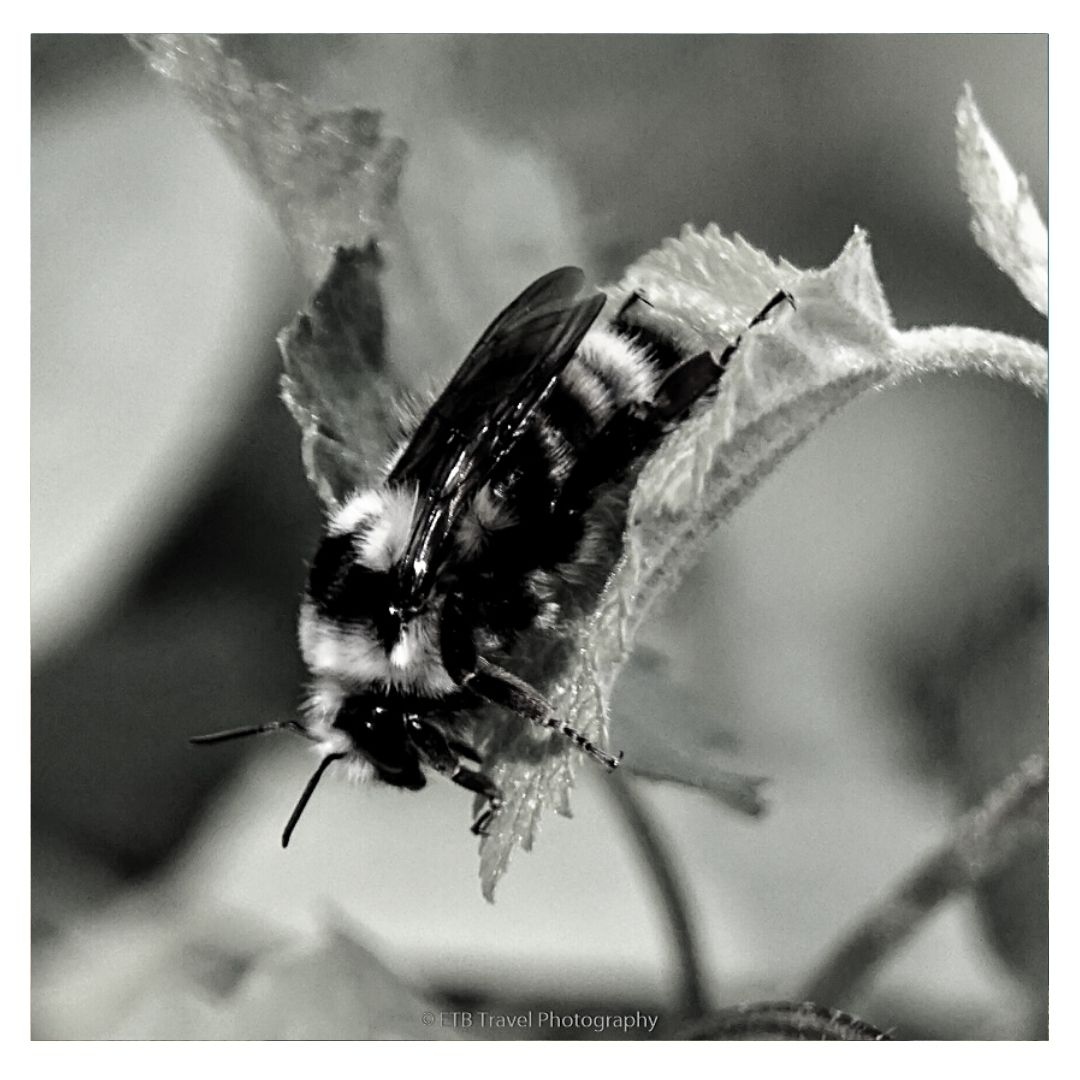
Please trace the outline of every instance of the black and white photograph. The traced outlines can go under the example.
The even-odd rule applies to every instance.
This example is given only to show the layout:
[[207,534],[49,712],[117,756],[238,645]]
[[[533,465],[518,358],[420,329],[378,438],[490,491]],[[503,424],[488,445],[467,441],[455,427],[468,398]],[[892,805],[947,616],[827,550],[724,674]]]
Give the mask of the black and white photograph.
[[[1050,35],[1043,33],[791,33],[624,33],[598,33],[84,33],[30,34],[30,394],[29,1039],[34,1042],[1046,1042],[1050,1037],[1048,400]],[[349,1069],[379,1069],[359,1047]]]

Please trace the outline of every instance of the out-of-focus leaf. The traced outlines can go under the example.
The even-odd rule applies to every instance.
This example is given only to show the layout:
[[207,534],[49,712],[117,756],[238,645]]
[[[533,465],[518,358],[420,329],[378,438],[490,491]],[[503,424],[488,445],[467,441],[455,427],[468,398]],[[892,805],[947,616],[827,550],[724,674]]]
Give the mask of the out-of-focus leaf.
[[440,1024],[439,1008],[392,971],[337,918],[314,938],[298,940],[269,933],[254,920],[216,916],[194,925],[173,895],[163,904],[119,904],[94,920],[76,936],[76,947],[57,947],[54,961],[36,973],[35,1035],[40,1038],[244,1040],[331,1039],[451,1039],[461,1037],[454,1028]]
[[33,1035],[40,1039],[176,1038],[220,1038],[221,1004],[260,957],[285,947],[281,937],[254,917],[208,910],[188,911],[176,895],[147,890],[121,896],[116,902],[71,918],[51,942],[34,952]]
[[363,246],[376,235],[394,199],[406,148],[400,139],[382,136],[380,113],[357,108],[317,113],[307,101],[284,86],[254,80],[239,61],[228,57],[213,37],[195,34],[133,34],[130,41],[147,56],[152,67],[163,76],[177,81],[257,185],[277,217],[294,254],[311,282],[322,278],[333,251],[341,245]]
[[244,978],[231,998],[221,1004],[224,1015],[219,1037],[230,1039],[273,1039],[287,1040],[320,1039],[382,1040],[457,1039],[455,1028],[439,1024],[439,1010],[400,980],[367,949],[339,928],[328,933],[323,941],[304,947],[265,956]]
[[[626,756],[623,768],[645,779],[688,787],[705,792],[728,808],[753,816],[763,813],[767,808],[760,791],[766,779],[723,769],[716,762],[717,753],[734,741],[717,728],[717,719],[704,701],[669,678],[661,665],[641,658],[636,653],[616,683],[611,704],[613,738]],[[709,732],[711,746],[704,746],[702,735]]]
[[[289,298],[277,231],[218,143],[199,127],[178,95],[146,93],[147,75],[127,64],[106,68],[52,104],[36,101],[31,136],[31,388],[33,403],[30,436],[32,636],[35,661],[67,652],[64,645],[81,639],[125,596],[171,531],[177,528],[226,450],[237,418],[266,370],[265,328]],[[78,528],[70,527],[77,506]]]
[[[907,334],[897,331],[875,271],[865,235],[858,229],[836,261],[825,271],[800,271],[787,262],[772,263],[740,238],[728,239],[713,225],[701,233],[689,229],[631,267],[619,286],[609,291],[612,311],[635,289],[647,295],[656,324],[691,347],[721,351],[782,287],[793,294],[798,310],[782,307],[744,336],[717,398],[675,431],[646,466],[632,494],[620,559],[593,612],[579,622],[568,664],[554,678],[548,691],[556,711],[595,742],[606,743],[608,706],[616,678],[630,654],[638,629],[653,607],[671,593],[699,555],[711,533],[785,457],[830,415],[868,389],[926,373],[977,370],[1016,380],[1038,391],[1046,386],[1046,354],[1040,347],[1005,336],[953,327]],[[576,757],[549,741],[546,755],[509,745],[492,772],[508,800],[481,845],[481,886],[490,900],[517,844],[529,850],[546,804],[566,814]],[[526,731],[517,740],[537,740]]]
[[339,248],[329,273],[312,300],[309,312],[301,313],[278,339],[284,363],[281,396],[300,428],[305,472],[325,506],[340,502],[349,491],[372,482],[390,448],[394,411],[393,401],[403,390],[387,369],[384,352],[384,323],[379,276],[382,262],[373,243],[361,248]]
[[1041,314],[1046,315],[1048,308],[1048,232],[1031,194],[1026,176],[1017,174],[979,112],[970,86],[966,84],[956,109],[959,176],[972,210],[971,230],[977,243],[1016,285],[1024,296]]

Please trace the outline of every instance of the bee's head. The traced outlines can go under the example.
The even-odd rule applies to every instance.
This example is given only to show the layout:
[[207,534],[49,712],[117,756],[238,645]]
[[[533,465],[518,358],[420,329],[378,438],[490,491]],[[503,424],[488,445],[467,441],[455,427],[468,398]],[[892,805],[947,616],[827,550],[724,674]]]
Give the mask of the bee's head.
[[334,719],[333,728],[347,737],[352,751],[372,765],[379,779],[396,786],[417,790],[424,786],[425,778],[421,770],[416,750],[410,738],[409,727],[410,722],[401,711],[390,706],[384,698],[363,694],[347,696],[341,703]]
[[[413,790],[424,788],[426,781],[417,751],[410,737],[410,724],[416,723],[399,710],[390,709],[387,699],[369,694],[349,694],[339,681],[331,677],[322,677],[312,686],[304,723],[292,725],[318,744],[323,759],[303,791],[285,827],[282,837],[282,846],[288,846],[292,833],[326,770],[336,762],[341,762],[355,778],[375,776],[388,784]],[[218,738],[231,737],[231,733],[222,733]]]

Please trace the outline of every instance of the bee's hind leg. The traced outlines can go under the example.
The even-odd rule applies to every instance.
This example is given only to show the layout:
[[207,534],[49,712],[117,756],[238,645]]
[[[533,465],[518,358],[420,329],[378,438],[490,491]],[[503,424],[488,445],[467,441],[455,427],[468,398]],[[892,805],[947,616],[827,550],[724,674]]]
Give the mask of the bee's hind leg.
[[793,295],[785,289],[780,289],[748,324],[748,328],[752,328],[765,320],[776,307],[783,303],[788,303],[794,311],[797,306]]
[[479,763],[476,753],[455,740],[448,739],[439,729],[418,719],[409,720],[411,738],[426,764],[456,784],[482,797],[487,802],[472,824],[471,831],[476,835],[486,835],[489,825],[504,804],[504,799],[501,789],[483,772],[469,768],[462,764],[461,757],[467,757]]

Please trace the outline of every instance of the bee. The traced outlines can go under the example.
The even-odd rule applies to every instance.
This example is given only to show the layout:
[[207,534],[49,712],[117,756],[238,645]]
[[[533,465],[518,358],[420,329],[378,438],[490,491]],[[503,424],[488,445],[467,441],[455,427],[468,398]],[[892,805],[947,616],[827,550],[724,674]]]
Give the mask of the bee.
[[[635,291],[609,320],[600,317],[608,299],[603,292],[582,295],[586,278],[579,268],[565,266],[538,279],[513,300],[486,329],[445,388],[392,455],[381,484],[351,493],[328,508],[325,532],[311,562],[299,616],[299,645],[311,678],[306,705],[298,719],[194,737],[194,743],[210,744],[270,731],[293,730],[315,743],[322,757],[282,832],[285,846],[327,768],[342,761],[352,774],[409,790],[424,788],[430,770],[479,797],[471,832],[483,836],[503,805],[503,794],[488,772],[470,720],[479,708],[494,705],[556,734],[610,770],[621,760],[564,722],[537,688],[507,668],[513,648],[532,633],[558,637],[600,545],[611,547],[599,509],[608,493],[627,486],[667,433],[684,420],[695,404],[715,391],[742,337],[717,354],[687,346],[647,318],[648,299]],[[779,292],[749,325],[755,325],[790,294]],[[338,260],[358,256],[356,251],[339,249]]]

